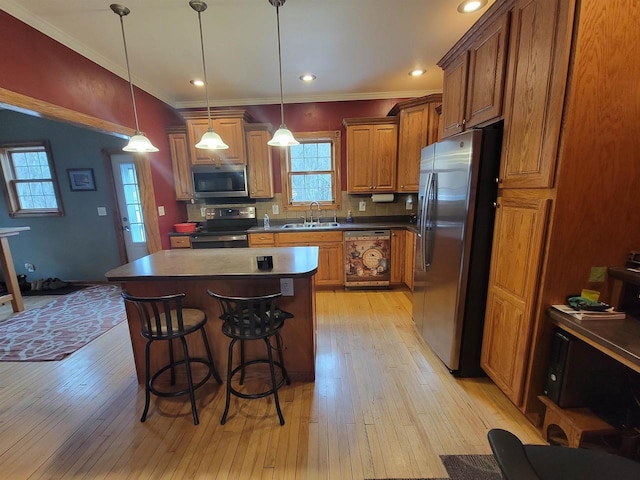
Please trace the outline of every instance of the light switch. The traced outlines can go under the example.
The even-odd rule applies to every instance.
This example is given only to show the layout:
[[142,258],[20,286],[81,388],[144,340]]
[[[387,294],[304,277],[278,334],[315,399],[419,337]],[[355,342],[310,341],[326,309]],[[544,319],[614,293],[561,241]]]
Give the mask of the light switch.
[[272,204],[272,214],[274,215],[278,215],[279,213],[279,205],[277,204]]
[[106,207],[97,207],[97,212],[98,216],[107,216],[107,212]]
[[293,280],[292,278],[281,278],[280,280],[280,284],[282,296],[292,296],[294,295],[294,291]]
[[165,214],[165,207],[163,206],[158,206],[158,215],[160,216],[164,216]]

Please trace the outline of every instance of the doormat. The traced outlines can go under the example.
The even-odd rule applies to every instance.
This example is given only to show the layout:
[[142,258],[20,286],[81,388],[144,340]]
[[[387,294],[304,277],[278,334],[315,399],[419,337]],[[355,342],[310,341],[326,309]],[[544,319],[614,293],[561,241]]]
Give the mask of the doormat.
[[110,285],[88,287],[73,293],[59,297],[43,306],[14,314],[0,323],[0,361],[56,361],[64,358],[109,330],[126,319],[124,304],[120,294],[120,286]]
[[423,477],[415,478],[404,478],[374,479],[376,480],[504,480],[499,467],[493,456],[494,455],[441,455],[440,458],[448,473],[449,477],[440,479]]

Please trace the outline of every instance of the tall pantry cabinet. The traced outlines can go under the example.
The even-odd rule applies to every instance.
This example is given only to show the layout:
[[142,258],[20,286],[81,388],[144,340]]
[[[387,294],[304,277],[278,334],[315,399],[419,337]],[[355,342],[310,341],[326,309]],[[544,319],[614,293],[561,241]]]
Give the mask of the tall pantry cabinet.
[[[592,267],[623,265],[628,251],[640,249],[640,163],[636,140],[640,132],[637,120],[640,109],[640,90],[637,86],[640,66],[635,50],[640,43],[640,13],[635,0],[515,0],[511,9],[503,112],[504,134],[482,354],[482,368],[507,396],[535,423],[539,423],[542,407],[536,397],[542,393],[552,329],[545,319],[545,309],[588,286],[599,286],[589,281]],[[604,301],[608,301],[606,285],[600,284]],[[497,1],[487,13],[505,4]]]

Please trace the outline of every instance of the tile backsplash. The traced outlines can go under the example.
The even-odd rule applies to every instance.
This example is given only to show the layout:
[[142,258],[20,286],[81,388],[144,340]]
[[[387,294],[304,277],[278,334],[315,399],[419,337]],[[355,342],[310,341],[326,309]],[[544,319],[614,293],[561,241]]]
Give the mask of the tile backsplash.
[[[350,209],[354,218],[360,217],[401,216],[412,215],[416,213],[417,201],[417,194],[394,194],[394,200],[390,202],[379,203],[373,202],[370,195],[352,195],[342,192],[342,201],[340,210],[322,209],[322,218],[328,221],[336,216],[339,221],[344,219]],[[260,199],[255,201],[257,219],[263,219],[265,212],[274,221],[282,220],[300,219],[303,214],[308,218],[308,211],[284,211],[282,204],[282,196],[279,192],[271,199]],[[188,221],[200,222],[205,220],[201,211],[202,207],[224,204],[224,202],[214,203],[199,202],[192,204],[187,204]],[[359,205],[361,201],[365,201],[365,211],[359,211]],[[273,214],[273,205],[277,205],[279,214]],[[407,206],[412,207],[407,210]],[[314,206],[314,216],[316,210]],[[406,202],[410,198],[409,203]]]

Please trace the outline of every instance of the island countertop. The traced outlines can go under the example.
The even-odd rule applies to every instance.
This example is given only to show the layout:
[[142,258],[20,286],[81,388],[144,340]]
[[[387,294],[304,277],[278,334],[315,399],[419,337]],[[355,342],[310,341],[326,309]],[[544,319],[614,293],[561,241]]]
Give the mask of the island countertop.
[[[247,248],[193,249],[183,249],[165,250],[157,252],[111,270],[104,275],[111,281],[132,281],[145,278],[162,279],[196,278],[207,279],[237,277],[247,278],[302,277],[311,276],[317,272],[319,247]],[[273,256],[273,269],[262,271],[258,269],[256,256]]]

